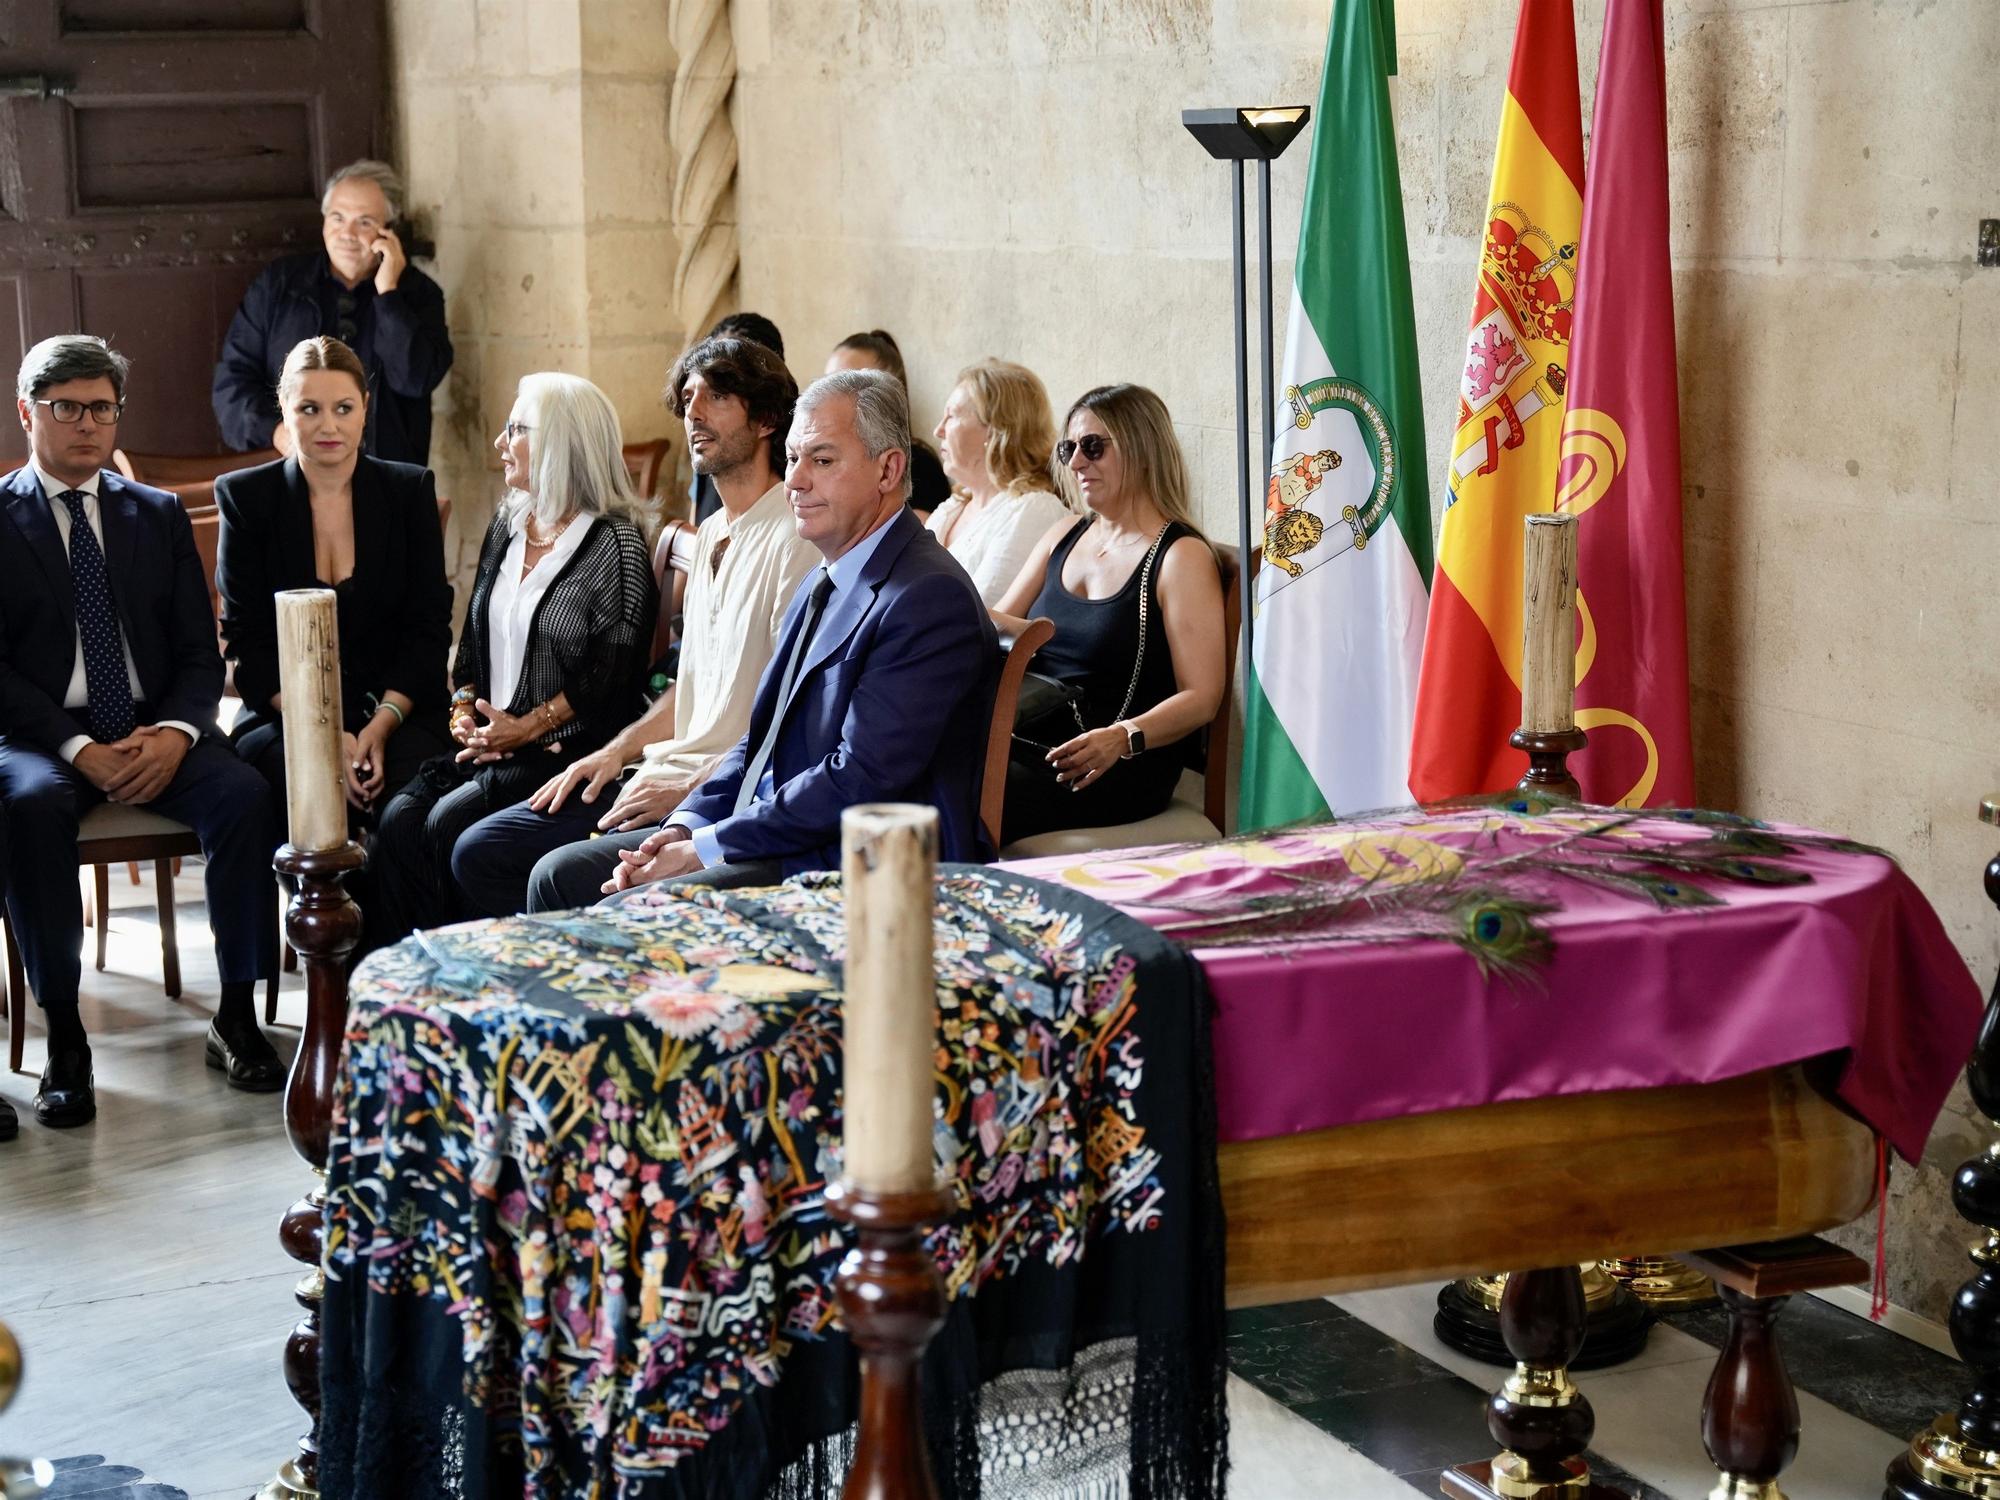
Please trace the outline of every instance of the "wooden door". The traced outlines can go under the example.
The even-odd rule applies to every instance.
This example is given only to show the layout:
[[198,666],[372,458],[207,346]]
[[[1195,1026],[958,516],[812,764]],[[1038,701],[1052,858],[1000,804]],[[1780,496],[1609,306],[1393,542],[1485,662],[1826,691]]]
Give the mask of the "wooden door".
[[[318,245],[320,186],[334,166],[379,153],[384,65],[380,0],[0,0],[0,355],[11,374],[28,345],[53,334],[80,330],[106,338],[134,361],[120,445],[141,452],[206,453],[222,448],[210,405],[210,379],[223,334],[244,290],[271,258]],[[0,427],[0,471],[25,458],[25,436],[11,420]]]

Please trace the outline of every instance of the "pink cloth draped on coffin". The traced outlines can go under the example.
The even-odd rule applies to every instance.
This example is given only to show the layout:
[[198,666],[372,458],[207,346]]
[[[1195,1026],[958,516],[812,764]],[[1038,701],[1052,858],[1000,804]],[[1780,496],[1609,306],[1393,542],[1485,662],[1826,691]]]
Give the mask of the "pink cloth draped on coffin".
[[[1838,1097],[1913,1162],[1970,1050],[1983,1006],[1979,988],[1927,901],[1895,863],[1877,856],[1807,847],[1771,860],[1810,873],[1810,884],[1773,886],[1698,879],[1721,905],[1675,910],[1557,876],[1522,885],[1560,908],[1537,919],[1554,944],[1548,962],[1522,983],[1483,976],[1473,957],[1451,942],[1427,938],[1356,941],[1364,926],[1344,927],[1345,942],[1310,938],[1206,948],[1189,924],[1295,888],[1284,872],[1336,858],[1358,873],[1381,869],[1386,879],[1461,860],[1465,872],[1573,830],[1577,812],[1525,817],[1483,807],[1411,811],[1212,845],[1046,857],[1009,867],[1089,893],[1169,933],[1183,927],[1212,987],[1220,1138],[1257,1139],[1362,1121],[1535,1097],[1708,1082],[1838,1053]],[[1649,815],[1620,837],[1700,839],[1711,830]]]

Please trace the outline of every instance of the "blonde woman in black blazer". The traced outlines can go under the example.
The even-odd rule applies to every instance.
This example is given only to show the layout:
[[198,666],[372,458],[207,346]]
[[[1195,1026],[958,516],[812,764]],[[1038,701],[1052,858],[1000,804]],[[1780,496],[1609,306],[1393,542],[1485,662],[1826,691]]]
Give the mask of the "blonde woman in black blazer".
[[279,386],[280,406],[295,445],[291,458],[224,475],[215,486],[221,521],[217,573],[224,643],[244,709],[230,737],[238,753],[262,773],[284,806],[283,717],[274,595],[284,589],[333,587],[337,598],[348,797],[357,821],[366,825],[424,761],[451,749],[445,723],[452,592],[446,575],[433,476],[423,467],[372,459],[359,451],[368,402],[358,359],[338,340],[321,336],[298,344],[287,359]]

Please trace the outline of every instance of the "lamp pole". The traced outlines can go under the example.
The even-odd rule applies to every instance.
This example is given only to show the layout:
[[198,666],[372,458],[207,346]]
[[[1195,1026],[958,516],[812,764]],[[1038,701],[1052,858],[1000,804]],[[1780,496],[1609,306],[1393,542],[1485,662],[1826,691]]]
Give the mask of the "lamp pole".
[[1253,633],[1252,554],[1256,539],[1251,498],[1264,487],[1252,482],[1250,447],[1247,310],[1245,161],[1258,162],[1260,334],[1263,456],[1256,473],[1263,475],[1275,443],[1275,363],[1273,323],[1270,162],[1281,155],[1311,117],[1308,106],[1274,108],[1187,109],[1181,113],[1184,126],[1213,158],[1230,161],[1232,172],[1232,287],[1234,312],[1239,533],[1237,551],[1241,614],[1239,655],[1247,688],[1253,669]]
[[[1248,382],[1246,314],[1247,282],[1245,263],[1245,183],[1243,158],[1232,159],[1232,225],[1235,382],[1236,386],[1238,510],[1239,514],[1238,571],[1240,598],[1240,654],[1247,687],[1252,664],[1252,615],[1248,595],[1251,572],[1252,524],[1248,414]],[[1268,273],[1265,284],[1263,349],[1267,367],[1265,379],[1268,393],[1270,347]]]

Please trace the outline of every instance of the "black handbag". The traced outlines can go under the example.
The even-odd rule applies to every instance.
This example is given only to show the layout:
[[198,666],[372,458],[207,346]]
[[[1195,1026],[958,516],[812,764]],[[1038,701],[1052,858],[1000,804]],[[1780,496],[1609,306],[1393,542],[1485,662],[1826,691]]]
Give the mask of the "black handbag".
[[1018,696],[1012,737],[1017,744],[1042,752],[1083,732],[1086,728],[1082,715],[1082,690],[1076,685],[1029,670],[1023,677]]
[[[1031,671],[1024,674],[1017,702],[1012,738],[1012,755],[1038,763],[1048,750],[1090,730],[1082,714],[1083,692],[1079,686]],[[1116,724],[1129,716],[1143,671],[1149,624],[1153,566],[1172,522],[1157,535],[1142,565],[1139,607],[1139,642],[1122,705],[1107,723]]]

